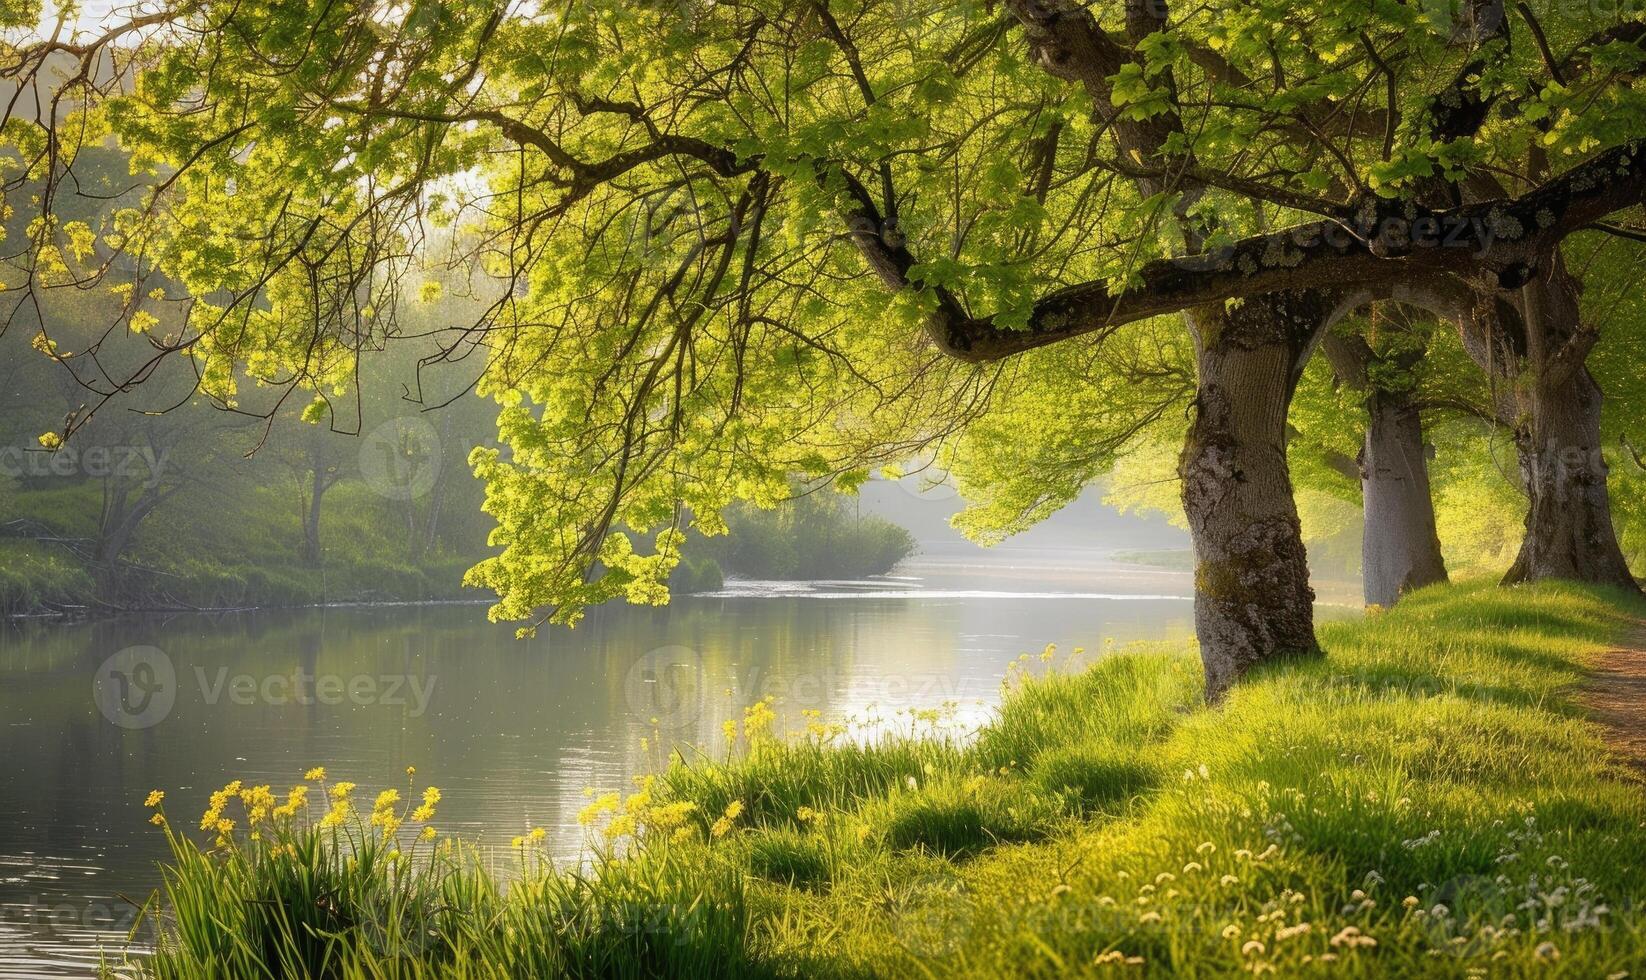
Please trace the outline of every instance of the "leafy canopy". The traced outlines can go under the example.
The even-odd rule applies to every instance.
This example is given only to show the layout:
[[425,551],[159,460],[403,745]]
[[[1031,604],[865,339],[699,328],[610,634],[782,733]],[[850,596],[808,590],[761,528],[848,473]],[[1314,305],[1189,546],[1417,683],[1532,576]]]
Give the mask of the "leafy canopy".
[[[732,501],[775,502],[797,477],[856,483],[873,467],[938,443],[981,502],[966,525],[982,537],[1010,530],[1060,507],[1137,430],[1182,396],[1185,343],[1175,324],[1147,321],[1170,302],[1118,315],[1127,291],[1149,293],[1177,256],[1322,216],[1337,221],[1368,198],[1416,198],[1488,174],[1510,195],[1646,131],[1640,23],[1601,5],[1535,4],[1512,27],[1486,7],[1322,0],[1083,6],[1057,0],[681,0],[672,3],[188,0],[139,12],[106,33],[29,29],[38,8],[7,6],[0,64],[23,93],[4,118],[6,203],[34,212],[6,285],[23,318],[45,288],[113,288],[129,324],[158,354],[191,358],[207,395],[234,405],[242,372],[263,387],[322,390],[347,384],[357,352],[405,335],[398,304],[453,283],[483,302],[484,315],[443,333],[441,361],[473,360],[479,390],[497,400],[503,450],[474,453],[501,552],[470,574],[499,593],[498,617],[575,620],[584,606],[616,596],[656,603],[689,522],[712,534]],[[130,158],[132,200],[95,225],[65,221],[53,206],[82,153],[111,140]],[[934,323],[960,324],[1007,349],[1085,335],[1005,366],[963,363],[926,341]],[[1081,283],[1091,291],[1080,325],[1046,298]],[[1067,425],[1069,399],[1092,405],[1095,428]],[[1145,390],[1125,380],[1155,364],[1174,365]]]

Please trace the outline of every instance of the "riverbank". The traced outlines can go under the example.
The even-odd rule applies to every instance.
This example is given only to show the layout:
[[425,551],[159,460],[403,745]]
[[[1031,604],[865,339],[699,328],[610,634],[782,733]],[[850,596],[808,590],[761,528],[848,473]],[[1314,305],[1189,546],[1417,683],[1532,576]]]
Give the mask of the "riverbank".
[[[469,570],[493,553],[486,537],[491,527],[476,501],[465,511],[446,498],[422,502],[391,499],[354,480],[344,480],[325,494],[325,520],[312,527],[312,543],[287,488],[262,486],[235,496],[176,497],[116,537],[103,510],[112,491],[94,481],[64,481],[26,490],[0,474],[0,611],[0,618],[92,619],[125,613],[300,608],[344,604],[458,601],[491,594],[462,585]],[[878,517],[857,514],[836,494],[808,494],[772,511],[736,506],[725,515],[729,533],[712,539],[690,533],[668,583],[674,595],[701,594],[718,590],[728,575],[760,579],[860,578],[884,574],[917,551],[910,533]]]
[[94,619],[136,613],[294,608],[340,605],[472,601],[487,594],[462,587],[462,574],[473,560],[465,557],[442,557],[416,563],[388,560],[333,561],[311,564],[295,560],[274,561],[265,556],[256,562],[207,557],[180,564],[160,558],[153,564],[124,567],[119,590],[100,589],[92,567],[70,552],[50,544],[20,539],[0,539],[0,619]]
[[[232,973],[298,976],[327,956],[348,976],[518,976],[534,975],[1049,976],[1117,970],[1152,976],[1344,973],[1351,976],[1619,976],[1646,957],[1646,885],[1634,871],[1646,861],[1646,805],[1639,782],[1577,702],[1587,672],[1643,612],[1636,600],[1577,587],[1498,588],[1474,585],[1423,591],[1388,613],[1320,629],[1327,656],[1274,666],[1241,685],[1221,709],[1200,706],[1197,659],[1185,648],[1132,648],[1075,673],[1057,670],[1067,652],[1025,659],[996,718],[973,736],[945,723],[942,710],[911,716],[908,735],[863,737],[813,718],[808,732],[782,737],[762,705],[750,708],[712,764],[692,753],[637,789],[590,796],[590,829],[629,856],[604,858],[591,876],[538,872],[506,890],[493,876],[515,862],[419,838],[440,819],[414,775],[385,797],[319,775],[293,798],[280,786],[273,806],[250,787],[235,786],[207,822],[233,843],[208,857],[195,847],[199,792],[156,801],[173,817],[176,877],[165,902],[170,946],[151,965],[159,976],[195,976],[207,959]],[[523,831],[518,851],[532,867],[536,835]],[[297,799],[291,819],[270,812]],[[256,842],[245,833],[259,807]]]

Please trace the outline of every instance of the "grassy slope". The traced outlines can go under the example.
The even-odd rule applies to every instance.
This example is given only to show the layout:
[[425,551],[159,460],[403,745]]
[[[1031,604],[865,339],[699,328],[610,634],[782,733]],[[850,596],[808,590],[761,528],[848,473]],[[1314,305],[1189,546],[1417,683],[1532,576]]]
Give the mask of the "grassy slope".
[[[761,742],[729,764],[673,768],[625,806],[629,815],[656,828],[633,857],[607,865],[599,879],[551,878],[500,898],[482,876],[443,864],[441,908],[399,917],[395,939],[362,929],[354,949],[422,947],[415,958],[448,974],[455,943],[466,975],[651,974],[1042,976],[1094,973],[1197,977],[1262,972],[1372,976],[1610,976],[1645,962],[1646,798],[1569,697],[1586,664],[1642,610],[1617,596],[1572,587],[1429,590],[1368,621],[1323,627],[1327,658],[1278,665],[1245,682],[1219,710],[1198,707],[1198,665],[1190,652],[1158,650],[1115,655],[1088,671],[1020,683],[993,724],[972,742],[886,740],[865,748],[816,738]],[[366,954],[360,974],[425,973]],[[732,803],[731,831],[716,836],[709,827]],[[247,881],[267,880],[261,857],[245,867]],[[203,907],[233,907],[221,888]],[[163,972],[189,976],[182,953]]]

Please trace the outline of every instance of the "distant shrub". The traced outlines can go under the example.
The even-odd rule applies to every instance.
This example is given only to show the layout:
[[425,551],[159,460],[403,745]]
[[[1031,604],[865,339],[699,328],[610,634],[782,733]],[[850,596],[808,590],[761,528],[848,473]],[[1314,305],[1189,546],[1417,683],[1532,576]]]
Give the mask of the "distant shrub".
[[781,579],[852,578],[886,573],[917,550],[914,537],[905,529],[875,515],[861,516],[839,495],[822,491],[801,495],[770,511],[742,505],[727,515],[728,536],[703,541],[701,549],[714,557],[727,574],[759,579]]
[[712,592],[720,589],[724,584],[724,575],[718,562],[714,558],[684,556],[669,578],[669,587],[672,594],[685,595]]

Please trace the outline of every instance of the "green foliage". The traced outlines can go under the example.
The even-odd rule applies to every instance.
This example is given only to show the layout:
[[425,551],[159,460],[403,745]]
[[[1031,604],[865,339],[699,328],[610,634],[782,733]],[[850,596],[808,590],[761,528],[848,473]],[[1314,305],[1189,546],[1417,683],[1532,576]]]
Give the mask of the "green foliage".
[[[1115,470],[1155,441],[1181,443],[1182,426],[1194,391],[1193,354],[1179,324],[1162,319],[1131,326],[1096,351],[1058,345],[1021,356],[1004,366],[993,398],[944,449],[938,459],[950,469],[968,506],[953,523],[969,537],[992,544],[1038,523],[1079,497],[1086,486]],[[1167,513],[1179,510],[1174,502]]]
[[712,558],[695,559],[688,556],[683,558],[674,570],[669,579],[669,588],[672,594],[690,594],[716,591],[724,586],[724,575],[719,563]]
[[1596,235],[1579,240],[1573,256],[1590,270],[1583,302],[1587,320],[1603,337],[1587,361],[1604,393],[1601,447],[1610,466],[1609,476],[1614,517],[1625,553],[1636,572],[1646,571],[1646,460],[1646,430],[1640,423],[1646,416],[1646,378],[1639,369],[1642,325],[1646,325],[1646,298],[1639,287],[1646,259],[1639,248],[1620,247],[1617,239]]
[[[454,287],[476,302],[435,362],[485,361],[482,391],[497,401],[499,443],[474,453],[498,552],[476,565],[469,581],[499,593],[498,618],[572,620],[606,598],[661,603],[689,526],[714,535],[732,503],[773,504],[794,480],[844,479],[929,449],[954,471],[974,504],[961,526],[991,540],[1049,515],[1182,403],[1184,336],[1174,323],[1146,324],[1001,370],[945,361],[915,339],[940,300],[1008,331],[1028,326],[1033,303],[1061,285],[1134,283],[1144,262],[1181,252],[1185,233],[1210,247],[1347,207],[1365,192],[1410,198],[1425,179],[1528,172],[1533,147],[1555,172],[1639,134],[1646,105],[1632,79],[1640,51],[1600,35],[1621,22],[1613,9],[1568,5],[1536,10],[1538,38],[1566,57],[1557,73],[1514,17],[1505,37],[1470,34],[1448,4],[1215,3],[1181,11],[1144,33],[1093,7],[1114,63],[1087,87],[1056,76],[1058,59],[1028,45],[1015,8],[966,0],[648,4],[561,3],[501,10],[488,1],[324,4],[208,1],[174,6],[131,37],[131,72],[74,83],[54,139],[18,118],[6,125],[8,234],[27,237],[10,279],[42,287],[112,286],[117,322],[199,373],[203,395],[227,407],[294,390],[310,421],[355,381],[364,353],[412,335],[407,310]],[[69,201],[79,171],[105,164],[112,139],[137,185],[99,211]],[[1470,82],[1489,118],[1453,137],[1439,117],[1468,108],[1451,84]],[[860,246],[875,239],[901,256],[868,276]],[[26,72],[39,46],[8,34],[3,51]],[[1160,127],[1157,160],[1116,135]],[[39,349],[72,361],[76,349],[43,334]],[[27,3],[5,16],[20,24],[36,11]],[[454,268],[465,281],[428,284]]]
[[961,860],[997,845],[1042,840],[1052,835],[1059,808],[1051,797],[1037,794],[1023,794],[1000,782],[974,779],[969,783],[956,780],[933,781],[909,791],[895,789],[886,799],[862,810],[860,817],[893,852],[919,851],[952,860]]
[[1504,431],[1469,421],[1460,421],[1441,428],[1434,437],[1440,446],[1431,465],[1437,526],[1448,566],[1458,573],[1498,575],[1513,561],[1524,531],[1526,498],[1518,485],[1518,463],[1512,437]]
[[836,872],[826,840],[818,835],[782,828],[766,828],[746,834],[743,843],[746,863],[750,873],[761,879],[793,888],[812,889],[828,885]]

